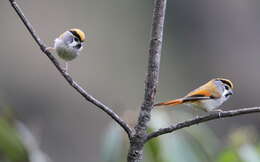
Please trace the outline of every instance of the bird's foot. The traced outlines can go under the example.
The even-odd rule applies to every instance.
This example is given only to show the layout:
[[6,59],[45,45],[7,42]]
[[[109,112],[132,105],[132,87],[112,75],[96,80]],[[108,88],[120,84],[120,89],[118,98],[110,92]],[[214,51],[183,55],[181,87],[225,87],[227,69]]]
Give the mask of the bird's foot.
[[50,52],[53,50],[55,50],[55,48],[53,47],[48,47],[44,50]]
[[221,116],[224,111],[220,109],[216,109],[212,111],[214,112],[218,112],[218,117],[221,118],[223,116]]

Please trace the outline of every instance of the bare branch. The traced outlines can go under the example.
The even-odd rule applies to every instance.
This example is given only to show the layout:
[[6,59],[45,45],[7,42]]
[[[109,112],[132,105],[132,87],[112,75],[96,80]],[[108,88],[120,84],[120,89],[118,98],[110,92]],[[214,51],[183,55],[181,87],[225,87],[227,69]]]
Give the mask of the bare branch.
[[180,129],[191,126],[197,124],[205,122],[212,120],[224,118],[230,117],[237,116],[245,114],[260,112],[260,107],[255,107],[251,108],[246,108],[234,110],[219,112],[210,113],[209,115],[202,116],[192,119],[177,123],[166,128],[159,129],[158,131],[153,132],[148,135],[145,141],[147,142],[147,141],[151,139],[159,136],[162,135],[173,132]]
[[42,52],[48,57],[68,83],[79,93],[88,101],[95,105],[106,113],[113,119],[125,130],[128,135],[129,139],[130,137],[131,139],[133,132],[130,126],[124,121],[110,108],[95,98],[91,95],[85,90],[75,81],[72,78],[69,74],[62,69],[57,59],[47,50],[47,46],[43,43],[38,35],[37,35],[28,19],[26,18],[18,4],[14,1],[16,0],[9,0],[12,6],[26,27],[30,33],[31,35],[39,46]]
[[149,51],[148,70],[146,78],[144,99],[139,116],[137,124],[135,127],[135,136],[131,139],[130,143],[131,143],[128,155],[128,162],[137,162],[141,161],[142,157],[143,147],[145,138],[147,134],[146,129],[147,131],[147,124],[151,117],[151,111],[153,107],[156,90],[158,84],[159,72],[161,52],[163,36],[163,31],[165,15],[166,5],[167,0],[155,0],[154,3],[153,17]]

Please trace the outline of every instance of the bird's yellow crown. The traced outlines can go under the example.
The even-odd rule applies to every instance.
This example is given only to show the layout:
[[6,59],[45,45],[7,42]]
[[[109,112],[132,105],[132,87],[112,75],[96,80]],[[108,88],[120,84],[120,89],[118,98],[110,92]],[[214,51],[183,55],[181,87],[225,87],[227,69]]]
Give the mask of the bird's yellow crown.
[[83,42],[85,41],[85,33],[79,29],[75,28],[69,30],[72,34],[78,38],[79,38],[80,41]]
[[232,89],[234,88],[233,84],[230,80],[222,78],[216,78],[216,79],[221,81],[226,84],[230,86],[231,90]]

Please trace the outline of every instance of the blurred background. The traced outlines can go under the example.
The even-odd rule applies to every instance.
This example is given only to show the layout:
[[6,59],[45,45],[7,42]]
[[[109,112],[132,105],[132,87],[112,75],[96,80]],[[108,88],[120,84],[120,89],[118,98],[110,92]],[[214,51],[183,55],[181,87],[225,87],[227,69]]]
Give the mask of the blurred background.
[[[259,73],[260,49],[260,0],[220,0],[216,1],[196,0],[168,0],[161,64],[160,80],[156,100],[161,101],[180,97],[195,88],[213,78],[220,77],[231,79],[235,85],[234,94],[230,100],[221,107],[223,110],[259,106],[260,77]],[[147,66],[149,39],[153,2],[149,0],[73,0],[46,1],[34,0],[27,0],[23,1],[17,1],[41,38],[47,45],[52,46],[54,39],[66,30],[77,27],[86,32],[87,41],[80,57],[69,63],[69,72],[87,91],[111,107],[120,115],[130,118],[126,111],[130,111],[134,114],[138,110],[143,99],[144,89],[144,82]],[[101,158],[104,141],[104,136],[109,132],[108,128],[112,120],[97,108],[83,99],[75,90],[71,88],[35,43],[11,7],[8,0],[1,0],[0,5],[0,19],[1,23],[0,38],[0,106],[8,105],[14,109],[18,119],[28,127],[36,137],[42,150],[55,162],[105,161]],[[201,135],[211,131],[210,139],[218,141],[214,156],[219,155],[225,148],[229,146],[231,134],[242,128],[254,136],[257,142],[260,125],[259,114],[255,114],[208,122],[206,126],[208,131],[200,131]],[[192,111],[188,108],[179,106],[174,109],[168,109],[164,112],[170,118],[166,126],[174,122],[177,113],[184,114],[182,119],[190,118],[191,115],[204,114],[203,112]],[[199,130],[200,125],[192,127]]]

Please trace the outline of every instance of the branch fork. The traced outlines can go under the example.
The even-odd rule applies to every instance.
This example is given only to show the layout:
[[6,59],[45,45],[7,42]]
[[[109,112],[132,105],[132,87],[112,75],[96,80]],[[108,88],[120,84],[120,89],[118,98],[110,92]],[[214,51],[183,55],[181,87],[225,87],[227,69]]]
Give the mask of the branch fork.
[[48,49],[46,45],[42,42],[39,36],[37,35],[28,19],[26,18],[21,9],[15,0],[9,0],[11,5],[41,50],[50,60],[68,83],[72,87],[83,97],[89,102],[90,102],[103,111],[112,118],[115,122],[121,126],[123,130],[127,133],[129,140],[130,146],[127,158],[127,162],[141,162],[143,154],[143,148],[146,142],[154,138],[164,134],[171,133],[177,130],[207,121],[229,117],[236,116],[244,114],[255,113],[260,112],[260,107],[247,108],[227,111],[215,112],[204,116],[200,116],[196,118],[177,123],[170,126],[166,128],[162,128],[149,134],[147,132],[147,124],[150,120],[156,92],[157,87],[159,79],[159,71],[161,52],[162,47],[163,33],[165,14],[167,0],[154,0],[154,5],[152,25],[149,52],[148,66],[148,70],[145,83],[145,89],[144,100],[141,106],[139,115],[137,123],[133,129],[111,109],[111,108],[95,98],[90,94],[75,81],[67,72],[62,69],[59,62],[52,54]]

